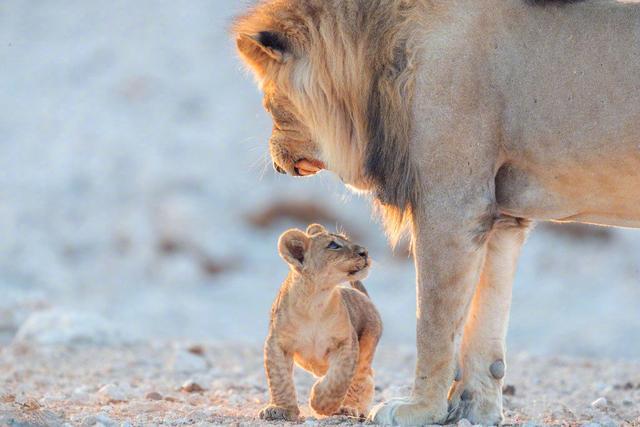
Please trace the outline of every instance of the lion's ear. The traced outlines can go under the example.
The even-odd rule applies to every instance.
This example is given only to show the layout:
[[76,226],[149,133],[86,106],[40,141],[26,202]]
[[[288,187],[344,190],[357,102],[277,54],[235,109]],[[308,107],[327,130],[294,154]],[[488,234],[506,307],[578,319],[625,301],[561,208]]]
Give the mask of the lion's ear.
[[306,232],[309,235],[313,235],[325,232],[327,231],[324,226],[323,226],[319,224],[312,224],[307,227]]
[[309,237],[303,231],[295,229],[291,229],[281,235],[278,244],[278,250],[281,257],[296,270],[302,269],[305,262],[305,258],[309,247]]
[[278,32],[272,31],[261,31],[255,34],[238,33],[236,40],[237,48],[241,56],[254,71],[260,76],[264,75],[265,71],[269,64],[274,63],[281,63],[285,61],[286,56],[290,51],[290,44],[284,35]]

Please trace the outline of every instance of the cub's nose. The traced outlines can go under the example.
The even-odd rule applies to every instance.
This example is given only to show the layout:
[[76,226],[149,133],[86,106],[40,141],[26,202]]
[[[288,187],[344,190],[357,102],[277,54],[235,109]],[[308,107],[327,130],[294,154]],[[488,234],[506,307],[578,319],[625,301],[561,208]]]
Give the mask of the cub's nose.
[[357,246],[356,249],[357,254],[366,260],[368,257],[368,252],[366,248],[359,246]]
[[281,174],[286,174],[286,171],[275,162],[273,162],[273,167],[275,171]]

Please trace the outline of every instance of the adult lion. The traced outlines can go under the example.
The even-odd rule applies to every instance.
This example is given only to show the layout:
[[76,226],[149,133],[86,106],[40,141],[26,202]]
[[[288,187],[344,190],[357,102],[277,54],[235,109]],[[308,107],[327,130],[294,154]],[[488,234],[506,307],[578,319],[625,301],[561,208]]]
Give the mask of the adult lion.
[[350,186],[373,195],[394,238],[406,224],[412,233],[417,274],[417,363],[412,397],[389,401],[372,410],[373,420],[387,424],[419,424],[440,423],[465,417],[475,423],[494,424],[502,420],[501,386],[505,368],[505,342],[513,278],[518,254],[532,220],[573,221],[640,228],[640,5],[612,1],[458,0],[272,0],[263,2],[237,21],[234,29],[240,54],[254,72],[265,95],[265,106],[275,121],[270,147],[276,170],[293,175],[310,175],[324,167],[336,173]]

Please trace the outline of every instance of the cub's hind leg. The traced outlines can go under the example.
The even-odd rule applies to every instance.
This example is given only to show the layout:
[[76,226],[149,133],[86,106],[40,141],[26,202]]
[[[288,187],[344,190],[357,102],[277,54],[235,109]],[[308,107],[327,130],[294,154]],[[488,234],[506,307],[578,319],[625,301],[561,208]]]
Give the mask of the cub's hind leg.
[[300,411],[298,407],[295,386],[293,380],[293,360],[292,356],[283,350],[273,335],[270,334],[265,343],[264,351],[265,361],[265,366],[271,399],[269,404],[260,411],[259,416],[261,419],[277,421],[294,421],[298,419]]
[[341,409],[340,414],[357,417],[364,417],[367,413],[374,396],[374,384],[372,364],[375,351],[380,335],[368,333],[363,335],[359,341],[359,357],[357,367]]

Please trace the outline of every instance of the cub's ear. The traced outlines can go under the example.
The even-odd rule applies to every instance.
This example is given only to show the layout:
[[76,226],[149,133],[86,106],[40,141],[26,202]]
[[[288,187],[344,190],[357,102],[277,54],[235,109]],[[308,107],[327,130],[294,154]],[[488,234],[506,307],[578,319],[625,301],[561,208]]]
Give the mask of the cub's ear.
[[281,257],[294,268],[299,270],[304,266],[306,254],[309,248],[309,238],[302,230],[292,229],[281,235],[278,244],[278,250]]
[[319,224],[312,224],[307,227],[306,232],[309,235],[313,235],[325,232],[327,231],[324,226],[323,226]]
[[237,49],[241,56],[254,71],[260,76],[264,75],[269,64],[274,63],[283,63],[285,59],[286,54],[290,52],[290,44],[285,36],[281,33],[273,31],[261,31],[255,34],[238,33],[236,39]]

